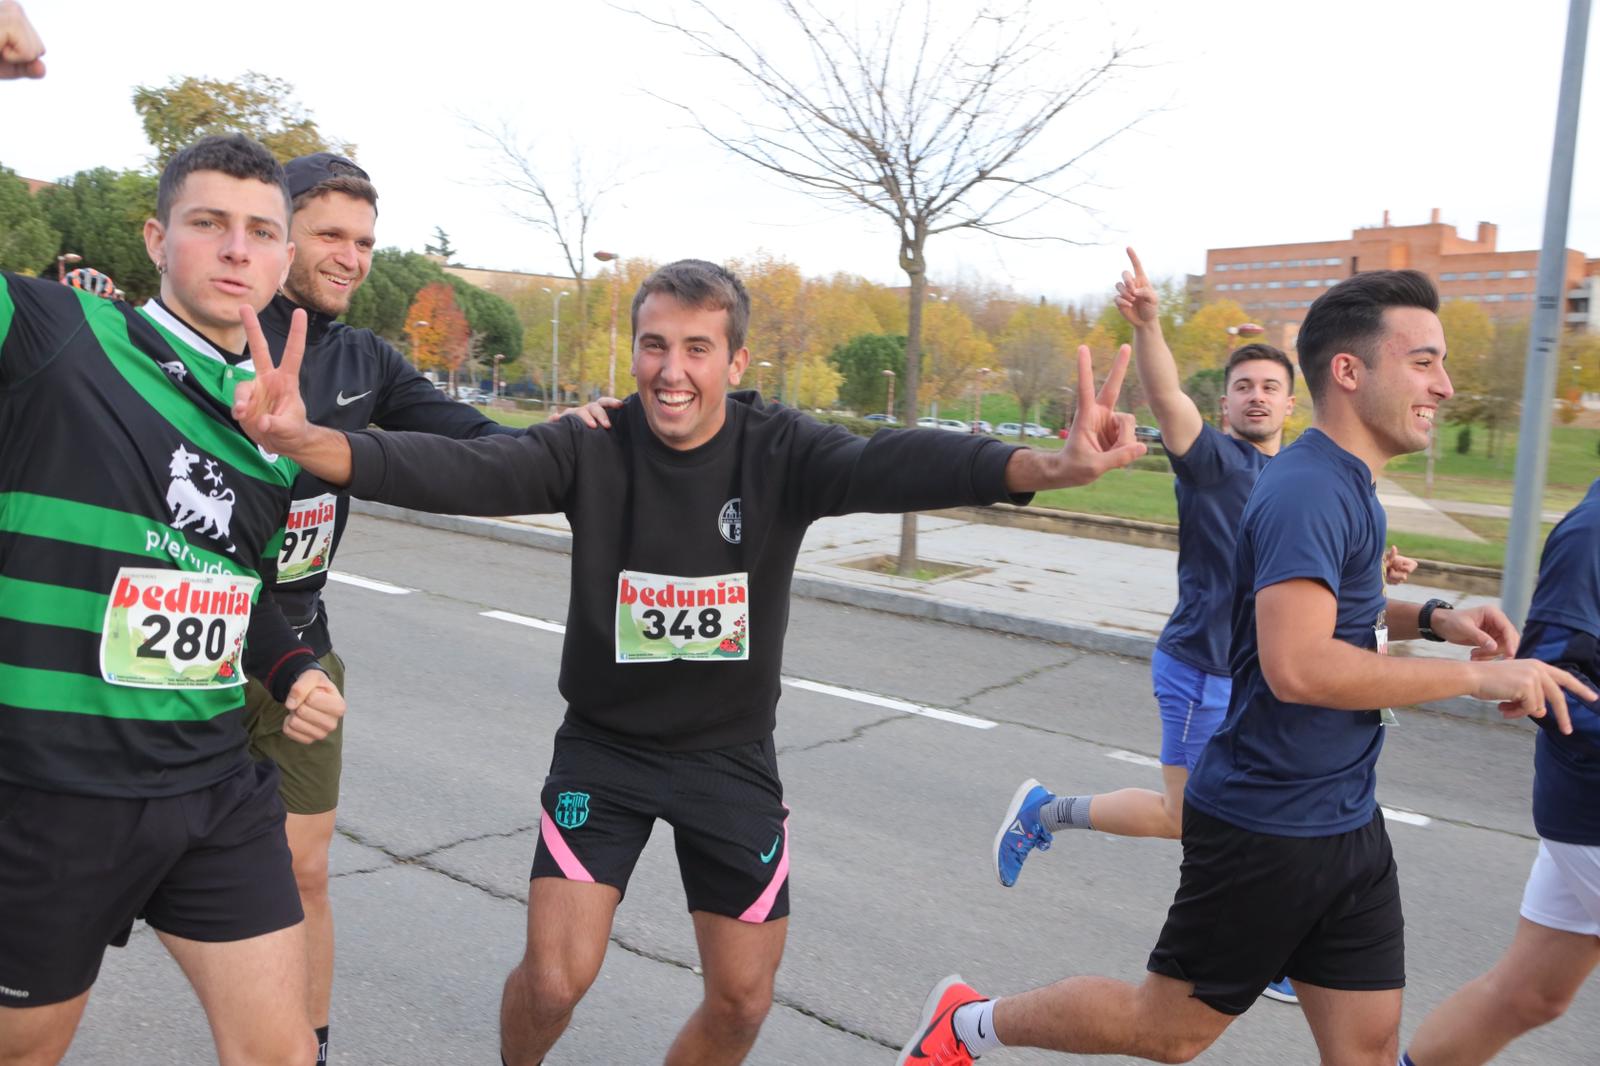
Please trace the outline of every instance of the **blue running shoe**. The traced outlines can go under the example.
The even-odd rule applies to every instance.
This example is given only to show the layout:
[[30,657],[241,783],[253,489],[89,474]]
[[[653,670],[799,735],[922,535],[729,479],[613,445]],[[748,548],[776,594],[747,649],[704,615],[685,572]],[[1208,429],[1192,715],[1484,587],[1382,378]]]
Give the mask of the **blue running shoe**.
[[1042,826],[1039,813],[1042,806],[1055,800],[1055,796],[1032,778],[1019,785],[1007,809],[996,836],[993,850],[996,873],[1001,884],[1006,887],[1013,886],[1029,853],[1036,849],[1041,851],[1049,848],[1054,836]]
[[1299,1001],[1298,997],[1289,978],[1285,977],[1269,984],[1262,992],[1263,997],[1280,1002],[1297,1005]]

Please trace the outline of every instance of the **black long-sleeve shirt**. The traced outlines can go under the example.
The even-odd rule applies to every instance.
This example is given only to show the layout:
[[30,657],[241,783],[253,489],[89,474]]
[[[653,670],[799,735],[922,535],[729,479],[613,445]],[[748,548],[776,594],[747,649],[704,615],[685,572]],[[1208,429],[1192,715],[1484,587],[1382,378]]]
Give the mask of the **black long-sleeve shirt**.
[[[704,750],[762,739],[773,730],[793,571],[805,530],[817,518],[856,512],[893,513],[1007,500],[1005,469],[1014,447],[986,437],[958,436],[935,430],[882,431],[867,440],[785,408],[728,401],[726,423],[710,442],[689,451],[673,451],[652,434],[635,395],[613,417],[613,430],[591,430],[572,418],[531,428],[521,436],[458,441],[410,433],[350,433],[354,496],[422,510],[469,514],[565,513],[573,530],[572,581],[560,682],[569,720],[643,746],[669,750]],[[748,659],[618,663],[619,576],[624,571],[686,579],[748,572],[747,620],[740,637],[748,644]]]
[[[406,361],[394,347],[369,330],[355,328],[309,309],[306,346],[299,384],[310,421],[337,429],[356,430],[375,424],[385,429],[427,432],[458,439],[522,432],[491,420],[472,407],[449,398]],[[304,472],[295,482],[290,521],[278,560],[278,581],[272,586],[277,603],[317,656],[326,655],[332,643],[321,593],[348,519],[349,496]],[[260,321],[274,359],[281,359],[296,304],[280,293],[261,314]]]

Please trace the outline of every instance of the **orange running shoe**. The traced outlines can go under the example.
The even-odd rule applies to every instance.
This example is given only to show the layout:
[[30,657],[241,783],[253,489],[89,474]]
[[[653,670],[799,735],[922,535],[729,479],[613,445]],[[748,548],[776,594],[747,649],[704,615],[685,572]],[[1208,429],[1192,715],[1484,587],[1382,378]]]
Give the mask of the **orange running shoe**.
[[952,974],[938,983],[927,997],[917,1028],[910,1041],[902,1049],[896,1066],[970,1066],[975,1058],[956,1034],[953,1025],[954,1011],[966,1004],[983,1001],[986,997],[981,996],[958,975]]

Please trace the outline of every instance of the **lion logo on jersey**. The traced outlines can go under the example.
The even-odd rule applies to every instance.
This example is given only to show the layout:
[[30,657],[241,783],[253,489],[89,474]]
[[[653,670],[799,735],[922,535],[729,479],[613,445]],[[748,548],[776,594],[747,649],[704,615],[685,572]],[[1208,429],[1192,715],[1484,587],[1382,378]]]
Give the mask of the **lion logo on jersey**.
[[212,459],[205,459],[205,480],[216,486],[215,490],[206,493],[190,479],[191,470],[201,457],[188,451],[182,444],[173,452],[169,465],[169,472],[173,479],[167,492],[166,502],[173,513],[171,527],[182,530],[194,523],[196,533],[207,535],[221,542],[230,554],[236,550],[229,539],[229,529],[236,497],[232,489],[224,486],[219,465]]

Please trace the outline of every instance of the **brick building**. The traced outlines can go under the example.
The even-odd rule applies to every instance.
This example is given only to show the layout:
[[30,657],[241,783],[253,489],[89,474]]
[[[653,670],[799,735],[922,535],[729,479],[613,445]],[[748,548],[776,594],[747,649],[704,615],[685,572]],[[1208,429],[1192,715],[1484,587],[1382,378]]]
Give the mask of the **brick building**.
[[[1539,251],[1499,251],[1495,224],[1481,221],[1473,238],[1459,237],[1455,227],[1441,222],[1437,208],[1427,224],[1392,226],[1386,211],[1381,225],[1356,228],[1347,239],[1208,250],[1200,291],[1205,303],[1229,298],[1242,305],[1251,319],[1265,326],[1267,341],[1291,351],[1301,322],[1314,299],[1336,282],[1361,270],[1415,268],[1432,276],[1445,300],[1464,299],[1479,302],[1495,318],[1521,318],[1533,315]],[[1600,324],[1600,259],[1587,259],[1579,250],[1566,251],[1565,318],[1568,329],[1592,331]]]

